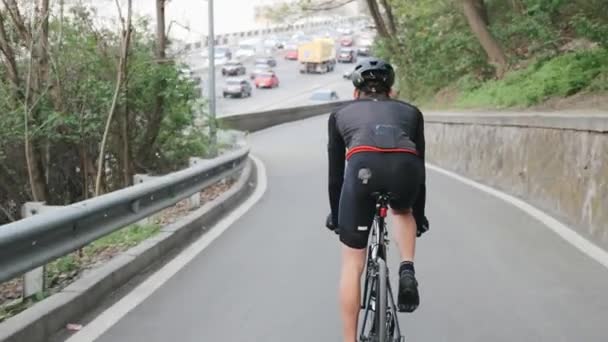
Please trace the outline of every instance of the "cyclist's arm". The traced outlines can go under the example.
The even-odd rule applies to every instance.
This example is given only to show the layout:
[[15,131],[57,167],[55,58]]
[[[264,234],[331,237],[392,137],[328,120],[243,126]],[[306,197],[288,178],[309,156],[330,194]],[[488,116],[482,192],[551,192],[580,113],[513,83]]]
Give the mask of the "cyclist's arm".
[[337,128],[335,113],[332,113],[329,118],[328,123],[328,159],[329,173],[328,182],[329,198],[333,223],[337,225],[338,217],[339,202],[343,183],[345,160],[345,143]]
[[[423,175],[424,175],[422,184],[419,190],[418,196],[414,204],[413,208],[414,216],[417,221],[425,217],[426,188],[426,168],[425,166]],[[418,123],[416,137],[416,141],[415,141],[417,150],[420,157],[424,163],[425,157],[425,148],[424,125],[424,119],[422,113],[418,110]]]

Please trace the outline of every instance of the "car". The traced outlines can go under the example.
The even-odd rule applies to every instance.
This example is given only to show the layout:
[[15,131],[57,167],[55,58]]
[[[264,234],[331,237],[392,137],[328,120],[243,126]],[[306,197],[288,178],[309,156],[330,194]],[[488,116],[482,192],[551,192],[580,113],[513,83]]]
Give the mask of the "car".
[[285,43],[284,42],[280,37],[275,36],[271,36],[266,39],[263,42],[264,47],[266,47],[276,49],[281,49],[283,48]]
[[250,97],[252,93],[252,87],[250,82],[246,79],[241,77],[242,78],[230,78],[226,80],[226,83],[223,88],[223,97],[225,98],[229,96]]
[[222,66],[229,62],[230,61],[226,56],[220,55],[221,56],[216,55],[214,59],[214,62],[215,66]]
[[340,37],[340,45],[343,46],[348,47],[352,46],[354,41],[353,42],[353,37],[348,35],[347,35]]
[[256,52],[256,47],[252,45],[241,44],[235,54],[237,58],[242,59],[249,57],[255,56]]
[[242,63],[234,61],[229,61],[231,62],[228,62],[223,66],[221,71],[223,76],[235,76],[242,75],[246,74],[246,68]]
[[298,51],[297,47],[291,47],[287,49],[286,50],[285,55],[285,59],[288,60],[298,60]]
[[337,61],[341,63],[343,62],[352,63],[356,62],[356,58],[354,49],[350,48],[344,48],[344,47],[339,50],[337,57]]
[[366,45],[362,45],[357,47],[357,56],[370,56],[371,52],[371,44],[367,45],[366,43]]
[[346,27],[341,27],[337,29],[337,33],[338,32],[345,35],[349,35],[353,34],[353,32],[352,28]]
[[232,53],[229,47],[225,46],[215,46],[214,49],[215,57],[216,59],[225,57],[226,59],[230,60],[232,57]]
[[310,97],[309,100],[313,102],[320,101],[334,101],[339,99],[339,97],[336,92],[336,91],[328,89],[318,89],[313,92]]
[[250,75],[251,80],[253,80],[260,74],[271,72],[275,72],[266,64],[256,64],[254,67],[254,68]]
[[266,56],[264,57],[256,58],[255,63],[257,65],[266,65],[270,67],[275,67],[277,64],[276,60],[274,57],[270,56]]
[[261,73],[256,76],[254,81],[256,88],[274,88],[279,86],[279,80],[275,73],[273,72],[268,72],[264,73]]

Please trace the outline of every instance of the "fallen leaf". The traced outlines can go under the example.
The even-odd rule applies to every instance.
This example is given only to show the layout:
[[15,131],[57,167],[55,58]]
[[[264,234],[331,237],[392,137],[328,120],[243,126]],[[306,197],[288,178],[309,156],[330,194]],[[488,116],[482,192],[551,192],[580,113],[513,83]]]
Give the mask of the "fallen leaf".
[[65,327],[70,331],[79,331],[81,330],[83,326],[80,324],[76,324],[70,323]]

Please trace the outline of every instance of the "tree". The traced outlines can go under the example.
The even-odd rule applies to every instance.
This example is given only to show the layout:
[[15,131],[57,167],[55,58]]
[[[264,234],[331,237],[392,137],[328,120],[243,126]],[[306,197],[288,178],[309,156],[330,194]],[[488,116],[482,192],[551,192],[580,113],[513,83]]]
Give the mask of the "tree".
[[[42,200],[51,205],[66,205],[95,195],[98,170],[101,174],[97,193],[105,193],[128,185],[135,166],[139,169],[160,174],[187,167],[188,156],[206,154],[208,143],[206,127],[189,127],[200,107],[194,92],[195,83],[180,73],[180,67],[174,63],[161,63],[155,51],[157,39],[146,18],[140,18],[118,29],[98,25],[94,10],[82,5],[66,5],[53,7],[51,1],[32,1],[0,0],[0,74],[4,75],[0,80],[0,224],[19,219],[20,206],[27,201]],[[152,147],[148,143],[149,128],[153,119],[158,80],[164,81],[162,117]],[[151,160],[146,161],[142,155],[130,151],[153,150]],[[105,134],[104,153],[100,152]],[[100,169],[99,160],[105,165]]]
[[489,64],[493,65],[496,69],[496,76],[501,78],[508,69],[508,64],[506,56],[502,48],[493,36],[489,30],[488,25],[489,20],[487,15],[487,11],[483,0],[464,0],[462,2],[464,13],[471,30],[476,37],[486,53],[488,57]]
[[[32,199],[36,201],[45,201],[48,196],[48,189],[46,183],[45,163],[42,151],[44,144],[42,140],[31,134],[31,127],[37,125],[41,120],[39,104],[50,86],[48,82],[48,46],[49,0],[38,0],[34,6],[34,17],[32,25],[26,22],[15,0],[3,0],[4,12],[0,13],[0,45],[11,82],[16,96],[14,103],[22,102],[23,106],[24,144],[24,153],[26,161],[27,171]],[[20,38],[20,45],[29,52],[26,80],[24,85],[19,75],[17,60],[16,49],[10,45],[6,27],[6,14],[11,18],[12,27]]]
[[[143,143],[140,148],[138,153],[142,156],[144,161],[149,161],[153,156],[155,151],[154,146],[160,129],[163,116],[163,109],[164,103],[163,92],[166,86],[164,81],[160,76],[155,80],[154,105],[153,112],[147,127]],[[166,64],[166,48],[165,13],[165,7],[167,0],[156,0],[156,47],[155,51],[156,55],[156,62],[160,65]]]

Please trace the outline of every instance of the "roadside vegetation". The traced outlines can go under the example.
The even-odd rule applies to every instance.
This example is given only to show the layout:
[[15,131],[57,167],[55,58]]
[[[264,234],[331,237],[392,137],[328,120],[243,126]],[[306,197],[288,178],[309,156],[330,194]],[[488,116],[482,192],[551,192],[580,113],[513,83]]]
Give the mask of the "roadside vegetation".
[[[110,22],[103,21],[91,8],[66,1],[52,0],[3,0],[0,6],[0,165],[0,224],[20,219],[20,206],[27,201],[43,201],[51,205],[65,205],[131,185],[134,173],[165,173],[187,166],[189,156],[205,156],[209,149],[208,120],[204,119],[204,105],[191,78],[167,53],[169,42],[164,34],[157,35],[155,30],[165,33],[164,21],[135,17],[131,10],[131,0],[119,0],[121,16]],[[167,0],[156,0],[159,6]],[[192,122],[203,122],[193,127]]]
[[[123,0],[107,3],[117,7],[118,17],[111,21],[103,20],[93,9],[76,2],[57,0],[1,0],[0,5],[0,163],[0,225],[21,219],[20,208],[26,201],[40,201],[50,205],[66,205],[129,186],[135,173],[162,174],[187,167],[190,156],[207,156],[214,151],[209,134],[209,125],[214,123],[206,115],[198,86],[185,67],[174,60],[170,54],[164,19],[164,7],[167,0],[154,0],[161,16],[153,19],[133,16],[131,0]],[[30,298],[23,298],[23,277],[0,283],[0,323],[60,290],[76,279],[85,271],[101,264],[159,232],[163,225],[187,214],[189,207],[183,201],[159,213],[150,224],[127,226],[45,266],[45,286],[42,292]],[[217,184],[200,193],[202,202],[209,201],[228,188],[230,182]]]
[[402,98],[429,107],[480,107],[491,108],[526,107],[541,104],[551,99],[567,97],[577,94],[605,94],[608,100],[608,1],[604,0],[347,0],[338,1],[317,0],[300,0],[268,7],[265,12],[267,18],[278,24],[312,13],[320,12],[338,14],[343,6],[358,2],[372,20],[377,32],[374,54],[388,60],[398,69],[399,94]]
[[373,15],[380,37],[377,42],[376,53],[392,61],[400,70],[401,97],[425,104],[435,104],[439,101],[443,106],[504,108],[536,105],[555,97],[566,97],[579,93],[608,92],[608,2],[604,0],[435,0],[417,0],[409,1],[387,0],[381,14]]

